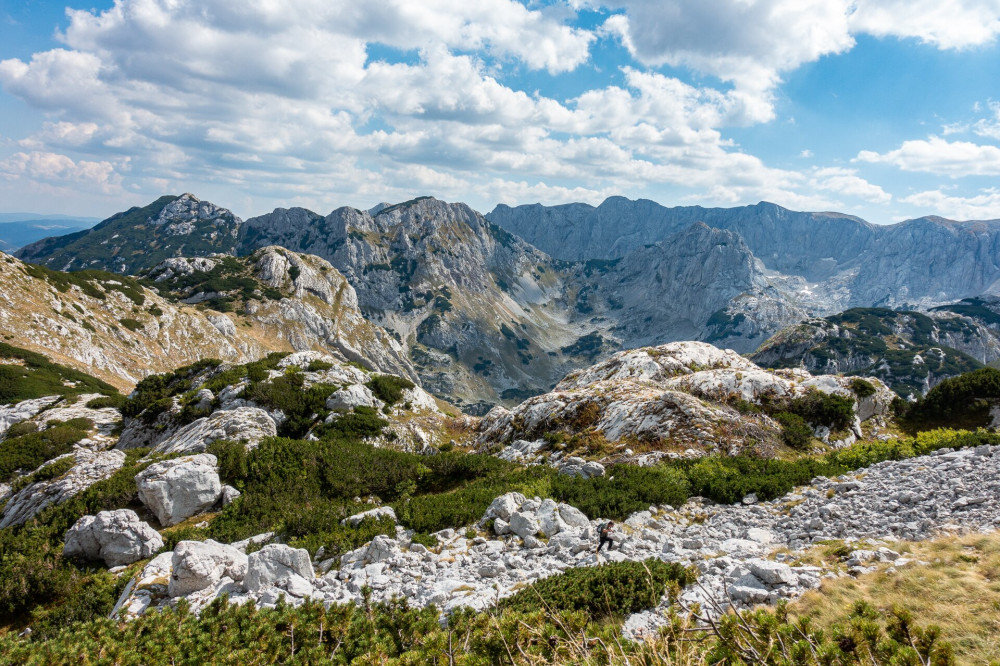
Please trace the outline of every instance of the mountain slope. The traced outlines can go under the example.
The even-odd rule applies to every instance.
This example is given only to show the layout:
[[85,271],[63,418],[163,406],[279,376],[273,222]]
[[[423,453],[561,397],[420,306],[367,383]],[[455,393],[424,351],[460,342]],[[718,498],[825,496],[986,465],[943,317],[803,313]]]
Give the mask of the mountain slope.
[[185,256],[203,256],[213,253],[235,253],[236,234],[242,220],[228,210],[200,200],[189,193],[179,196],[165,196],[142,208],[136,207],[108,218],[91,229],[67,235],[44,239],[21,248],[16,255],[25,261],[42,264],[60,270],[74,270],[94,268],[120,273],[133,274],[170,257]]
[[[344,207],[324,217],[302,208],[281,209],[242,222],[224,210],[186,194],[114,217],[83,235],[43,241],[21,251],[50,265],[91,265],[133,272],[175,259],[194,247],[193,257],[222,252],[247,255],[262,247],[279,246],[327,259],[356,290],[358,307],[370,320],[394,333],[426,387],[439,395],[462,400],[468,410],[484,410],[498,401],[515,401],[548,389],[573,368],[625,347],[704,337],[748,352],[775,329],[802,317],[802,307],[773,286],[744,242],[734,233],[692,223],[661,243],[640,247],[618,261],[559,262],[495,225],[464,204],[450,204],[428,197],[374,208],[375,213]],[[154,238],[154,252],[139,254],[145,237]]]
[[8,255],[0,255],[0,326],[5,340],[70,366],[88,372],[124,390],[145,376],[204,358],[216,358],[232,362],[252,361],[271,351],[316,349],[385,372],[416,375],[389,335],[366,321],[358,310],[353,290],[332,267],[315,257],[300,257],[291,253],[264,250],[238,263],[241,290],[247,290],[242,313],[213,311],[197,303],[204,295],[187,298],[192,304],[180,302],[188,295],[168,288],[185,274],[190,278],[189,287],[199,285],[197,271],[186,272],[190,263],[183,259],[170,259],[156,270],[159,293],[132,278],[92,270],[66,273],[24,263]]
[[828,314],[850,307],[936,305],[979,295],[998,288],[1000,277],[1000,221],[957,222],[931,216],[886,226],[873,225],[858,218],[836,213],[795,212],[767,202],[737,208],[665,207],[647,200],[632,201],[614,196],[595,208],[588,205],[496,207],[487,218],[557,257],[571,260],[619,258],[645,244],[657,242],[696,221],[737,233],[768,270],[778,273],[786,282],[786,290],[810,301],[815,314]]
[[73,233],[89,228],[90,224],[86,218],[53,219],[40,217],[36,219],[13,220],[8,222],[0,222],[0,250],[11,252],[19,248],[34,242],[57,234],[62,235]]
[[[997,336],[997,314],[976,301],[977,305],[967,302],[939,308],[928,314],[879,308],[857,308],[824,318],[811,319],[780,331],[764,343],[750,358],[759,365],[778,368],[801,367],[815,373],[836,373],[870,375],[879,378],[904,397],[919,397],[942,380],[983,366],[1000,358],[1000,343]],[[987,311],[995,319],[991,327],[987,315],[979,314],[977,310]],[[979,316],[970,316],[975,311]]]

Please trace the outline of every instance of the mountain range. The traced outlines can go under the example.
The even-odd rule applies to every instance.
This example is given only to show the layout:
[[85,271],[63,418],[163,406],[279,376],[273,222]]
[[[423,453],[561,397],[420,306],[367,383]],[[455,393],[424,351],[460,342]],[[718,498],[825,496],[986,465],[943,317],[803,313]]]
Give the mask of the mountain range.
[[138,275],[169,259],[224,254],[243,257],[269,245],[320,257],[341,273],[356,293],[359,312],[395,337],[425,388],[475,413],[499,402],[511,403],[551,388],[565,373],[619,350],[679,340],[701,340],[749,354],[782,328],[853,307],[928,308],[993,293],[1000,279],[1000,221],[960,222],[926,217],[883,227],[840,213],[800,213],[767,203],[729,209],[692,207],[667,208],[653,202],[612,197],[596,208],[588,205],[498,207],[485,217],[464,204],[423,197],[394,205],[382,204],[368,211],[343,206],[324,216],[303,208],[281,209],[244,220],[224,208],[189,195],[162,197],[149,205],[119,213],[91,229],[35,242],[18,251],[19,258],[60,270],[96,269]]

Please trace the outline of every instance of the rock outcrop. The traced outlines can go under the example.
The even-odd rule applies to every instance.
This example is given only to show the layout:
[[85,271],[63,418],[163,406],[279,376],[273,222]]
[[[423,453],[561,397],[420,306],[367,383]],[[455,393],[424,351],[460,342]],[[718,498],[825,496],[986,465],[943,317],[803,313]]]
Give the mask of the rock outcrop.
[[202,453],[197,455],[178,458],[152,464],[135,477],[140,501],[153,513],[164,527],[174,525],[209,509],[220,500],[222,488],[217,469],[217,460],[214,455]]
[[170,597],[182,597],[209,588],[216,588],[226,577],[231,582],[241,582],[246,577],[248,568],[248,559],[246,555],[233,547],[210,540],[202,541],[182,541],[177,544],[171,556],[170,567],[171,571],[167,590]]
[[765,400],[792,399],[814,390],[842,395],[853,399],[859,421],[888,413],[893,394],[875,379],[875,394],[859,400],[852,392],[850,379],[839,377],[814,377],[801,370],[768,372],[730,350],[721,350],[706,343],[682,342],[618,353],[606,361],[566,376],[552,392],[527,400],[510,410],[497,406],[478,424],[478,449],[495,451],[498,445],[539,438],[548,433],[587,433],[614,442],[624,439],[651,443],[662,452],[690,449],[738,453],[747,445],[777,438],[778,425],[762,414],[736,410],[736,400],[759,405]]
[[149,557],[163,547],[163,541],[159,534],[129,509],[120,509],[113,511],[103,511],[94,516],[85,516],[79,519],[65,535],[64,556],[89,560],[103,560],[108,567],[113,567],[130,564]]

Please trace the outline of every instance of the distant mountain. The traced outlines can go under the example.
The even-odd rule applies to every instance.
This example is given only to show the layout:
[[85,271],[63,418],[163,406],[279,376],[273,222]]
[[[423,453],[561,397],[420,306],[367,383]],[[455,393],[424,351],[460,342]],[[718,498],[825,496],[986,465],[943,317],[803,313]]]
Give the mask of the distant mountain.
[[750,358],[759,365],[776,368],[800,367],[814,373],[833,374],[839,373],[877,377],[904,397],[918,397],[944,379],[996,362],[1000,357],[1000,299],[970,299],[937,308],[927,313],[876,308],[857,308],[823,318],[810,319],[780,331],[762,345]]
[[19,257],[60,269],[95,268],[135,274],[172,258],[230,254],[242,256],[271,245],[324,258],[343,274],[357,294],[357,303],[368,320],[394,333],[427,389],[455,400],[468,411],[480,411],[499,401],[513,402],[551,388],[565,373],[620,349],[698,337],[749,352],[780,326],[799,320],[807,313],[772,285],[739,235],[700,224],[688,225],[663,242],[641,247],[621,259],[580,262],[558,261],[492,223],[464,204],[451,204],[427,197],[392,205],[378,205],[372,212],[343,207],[325,216],[300,208],[282,209],[243,221],[224,209],[185,194],[166,198],[112,217],[88,231],[41,241],[20,250]]
[[94,268],[129,274],[151,267],[167,258],[182,256],[204,256],[214,253],[236,253],[236,233],[242,221],[229,210],[201,201],[191,194],[179,196],[164,196],[144,208],[135,207],[106,219],[92,228],[62,236],[46,238],[21,248],[16,254],[25,261],[39,263],[61,270],[74,270]]
[[11,252],[19,248],[44,238],[56,235],[64,235],[88,228],[100,220],[95,218],[47,217],[35,217],[27,218],[19,217],[26,214],[0,214],[0,251]]
[[78,216],[59,214],[48,214],[17,212],[0,212],[0,223],[21,222],[31,222],[45,224],[49,222],[70,226],[78,226],[84,228],[92,226],[102,219],[95,217]]
[[784,283],[783,290],[818,314],[828,314],[854,306],[933,306],[1000,290],[1000,220],[959,222],[928,216],[888,226],[875,226],[856,217],[835,213],[794,212],[767,202],[737,208],[664,207],[651,201],[611,197],[598,207],[585,205],[496,207],[486,218],[556,257],[567,260],[616,259],[645,245],[663,240],[695,221],[737,233],[776,283]]

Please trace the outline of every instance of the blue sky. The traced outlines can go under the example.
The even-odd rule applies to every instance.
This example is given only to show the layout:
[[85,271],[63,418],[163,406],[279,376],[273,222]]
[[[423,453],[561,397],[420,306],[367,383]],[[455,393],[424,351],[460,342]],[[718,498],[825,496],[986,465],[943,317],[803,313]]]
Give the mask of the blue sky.
[[340,0],[136,0],[65,2],[1,0],[0,5],[0,209],[103,216],[166,194],[188,191],[247,216],[297,204],[325,213],[342,204],[361,207],[428,194],[488,211],[496,204],[599,202],[609,195],[650,198],[666,205],[733,206],[767,200],[798,210],[838,210],[882,224],[932,213],[956,219],[1000,218],[1000,0],[547,0],[543,2],[510,0],[384,0],[367,4]]

